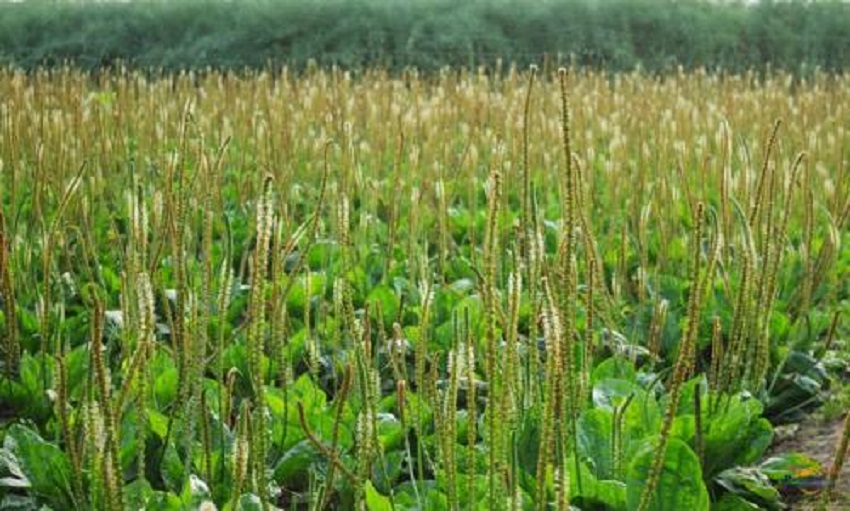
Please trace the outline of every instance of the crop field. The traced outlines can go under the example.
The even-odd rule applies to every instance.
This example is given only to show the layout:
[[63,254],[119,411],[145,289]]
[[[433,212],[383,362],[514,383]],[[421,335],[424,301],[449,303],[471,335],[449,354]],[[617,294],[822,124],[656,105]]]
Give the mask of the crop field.
[[849,482],[841,470],[850,437],[850,419],[825,464],[805,452],[769,451],[780,428],[835,404],[850,370],[846,314],[850,303],[850,74],[719,73],[611,74],[579,69],[510,69],[501,74],[448,70],[427,74],[309,68],[303,72],[146,74],[121,68],[93,74],[62,67],[32,72],[0,71],[0,509],[405,510],[779,510],[787,505],[840,506]]

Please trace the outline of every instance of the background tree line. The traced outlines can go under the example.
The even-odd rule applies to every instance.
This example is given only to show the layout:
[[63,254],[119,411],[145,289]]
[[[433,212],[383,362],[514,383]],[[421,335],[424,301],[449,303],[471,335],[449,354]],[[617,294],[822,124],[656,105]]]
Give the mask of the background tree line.
[[185,0],[170,2],[46,2],[0,3],[0,63],[28,69],[70,61],[83,68],[95,69],[121,61],[135,67],[164,69],[241,68],[288,65],[299,69],[312,60],[322,65],[335,64],[350,68],[378,65],[394,69],[413,66],[427,71],[447,65],[491,65],[498,60],[525,65],[548,58],[607,70],[625,70],[639,67],[652,72],[682,66],[737,71],[770,67],[802,72],[818,68],[842,72],[850,63],[850,4],[839,1],[815,2],[761,2],[752,6],[736,2],[653,0],[554,0],[544,1],[490,0],[262,0],[231,2],[223,0]]

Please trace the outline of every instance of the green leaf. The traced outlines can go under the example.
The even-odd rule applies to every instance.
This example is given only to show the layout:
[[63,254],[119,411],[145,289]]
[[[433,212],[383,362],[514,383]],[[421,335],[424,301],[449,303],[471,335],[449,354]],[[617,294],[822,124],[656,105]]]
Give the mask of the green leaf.
[[3,454],[0,469],[5,468],[12,476],[2,478],[6,486],[23,483],[22,475],[26,479],[33,493],[44,498],[54,507],[65,509],[73,507],[70,491],[71,466],[65,454],[56,446],[43,440],[37,433],[19,424],[13,424],[6,433],[2,450]]
[[240,495],[238,505],[238,509],[242,511],[264,511],[263,507],[262,502],[258,496],[251,493]]
[[816,460],[802,453],[784,453],[766,460],[760,465],[761,471],[772,480],[778,482],[785,481],[802,476],[806,476],[814,474],[818,474],[822,472],[821,464]]
[[617,407],[621,405],[631,396],[637,397],[640,394],[645,394],[642,388],[632,381],[616,379],[604,379],[593,385],[592,395],[593,403],[597,407],[612,411]]
[[483,325],[482,316],[483,318],[483,302],[479,294],[474,294],[464,298],[454,307],[454,311],[462,324],[467,313],[469,316],[469,324],[470,332],[473,336],[473,339],[476,335],[483,334],[481,328]]
[[[412,426],[416,425],[421,432],[433,427],[433,413],[425,399],[421,397],[415,392],[411,391],[407,391],[405,397],[405,409],[407,425]],[[383,412],[392,413],[397,413],[398,409],[398,397],[397,393],[392,393],[382,399],[379,405],[379,410]]]
[[634,382],[637,378],[637,373],[631,361],[621,357],[610,357],[599,364],[593,371],[591,377],[591,384],[595,385],[602,380],[611,379],[624,380]]
[[183,511],[183,506],[181,500],[177,495],[169,492],[156,491],[152,494],[147,503],[146,509],[154,509],[162,511]]
[[144,509],[149,500],[153,494],[153,491],[150,485],[146,479],[140,478],[125,486],[123,491],[125,503],[127,509]]
[[160,439],[164,439],[167,433],[169,418],[163,414],[152,408],[148,408],[146,413],[148,420],[148,424],[152,432],[156,434]]
[[583,413],[578,420],[577,429],[578,452],[581,459],[588,461],[592,468],[594,475],[600,479],[612,479],[613,471],[612,448],[613,412],[603,408],[593,408]]
[[390,329],[397,318],[399,307],[399,299],[393,290],[389,287],[385,285],[381,285],[372,289],[366,298],[367,302],[375,306],[379,305],[381,309],[384,322],[383,328]]
[[373,486],[371,481],[367,481],[365,486],[366,500],[366,506],[369,511],[392,511],[392,506],[389,499],[379,493]]
[[783,362],[781,373],[769,390],[769,397],[766,404],[765,414],[775,424],[791,422],[802,418],[806,411],[819,405],[822,401],[820,393],[829,384],[828,375],[822,363],[808,354],[797,351],[791,351]]
[[161,410],[165,408],[174,401],[177,395],[178,379],[178,370],[172,365],[160,371],[151,371],[155,375],[154,386],[154,397],[157,408]]
[[324,409],[327,401],[327,397],[324,391],[316,385],[309,374],[305,373],[297,379],[290,389],[295,396],[290,396],[290,400],[301,401],[306,411],[310,411],[313,407]]
[[786,453],[767,460],[759,467],[762,473],[772,481],[779,485],[780,491],[788,490],[792,491],[811,490],[822,490],[826,484],[826,476],[822,467],[819,462],[803,454],[797,453]]
[[623,413],[624,453],[631,453],[630,442],[639,440],[658,431],[661,419],[661,412],[655,397],[634,382],[615,379],[605,379],[600,381],[594,386],[592,394],[594,405],[613,412],[615,408],[624,405],[629,396],[633,396],[631,401]]
[[[247,388],[250,386],[248,380],[251,373],[248,357],[248,351],[246,345],[240,342],[231,344],[224,352],[223,361],[226,372],[235,368],[241,377],[238,381]],[[262,374],[267,375],[270,367],[270,362],[267,356],[262,355],[260,361]]]
[[405,452],[400,450],[385,452],[381,461],[372,465],[372,479],[374,482],[377,490],[389,493],[393,488],[395,483],[400,477],[405,466],[405,461],[407,457]]
[[769,422],[761,417],[762,407],[758,400],[736,395],[730,398],[721,395],[717,413],[704,415],[705,473],[710,478],[724,470],[734,466],[752,464],[760,458],[772,441],[772,428]]
[[211,500],[210,492],[209,488],[205,482],[195,475],[191,474],[183,489],[181,496],[181,500],[185,508],[190,509],[198,509],[202,503]]
[[520,467],[525,473],[531,474],[535,473],[537,463],[540,440],[540,422],[537,418],[536,414],[530,413],[524,416],[518,436],[517,445],[517,460]]
[[84,344],[70,351],[66,356],[66,362],[68,370],[68,376],[69,394],[73,397],[81,397],[85,386],[88,380],[89,372],[90,353],[87,345]]
[[35,499],[31,496],[25,496],[13,494],[7,494],[0,502],[0,508],[4,511],[38,511],[40,510]]
[[291,486],[298,477],[306,481],[308,468],[319,459],[319,454],[315,447],[306,439],[297,443],[284,454],[277,463],[274,468],[274,479],[277,481],[287,481]]
[[122,470],[127,470],[132,466],[138,455],[137,438],[136,427],[137,429],[137,414],[135,409],[130,409],[125,412],[121,418],[120,433],[119,438],[123,440],[119,443],[119,457]]
[[626,492],[627,489],[626,484],[620,481],[608,480],[596,482],[595,491],[595,500],[604,505],[610,510],[625,510],[627,505]]
[[170,491],[177,492],[181,490],[185,476],[184,469],[184,465],[180,459],[176,450],[172,444],[169,444],[165,451],[160,470],[163,480]]
[[31,487],[31,483],[24,472],[15,456],[3,448],[0,452],[0,479],[0,487],[13,488],[27,488]]
[[309,298],[323,295],[326,284],[326,276],[322,273],[310,273],[310,287],[308,291],[307,286],[307,281],[306,276],[302,275],[294,278],[298,279],[292,285],[289,294],[286,299],[288,312],[289,310],[293,317],[299,317],[303,316],[305,308],[309,305]]
[[761,508],[757,505],[739,496],[731,494],[725,494],[722,498],[711,506],[711,511],[759,511]]
[[47,397],[46,389],[51,388],[53,379],[53,362],[52,358],[35,357],[25,352],[20,361],[20,375],[18,380],[11,380],[5,377],[5,371],[0,372],[0,401],[17,411],[18,416],[28,418],[37,423],[41,423],[49,419],[53,407]]
[[737,465],[745,465],[753,463],[760,459],[761,457],[771,445],[773,438],[773,427],[767,419],[759,418],[749,429],[746,435],[741,435],[738,440],[743,445],[743,449],[739,452],[735,459]]
[[[706,395],[707,383],[704,375],[700,375],[685,382],[682,386],[677,412],[678,415],[689,414],[693,415],[695,412],[695,396],[698,390],[702,399],[701,404],[701,409],[707,409],[706,405],[707,403]],[[662,400],[665,407],[666,405],[666,400]]]
[[389,413],[379,413],[376,418],[378,425],[378,439],[384,452],[400,447],[404,440],[404,432],[401,426],[401,422],[393,415]]
[[418,509],[419,504],[417,498],[417,491],[422,504],[421,509],[432,510],[448,509],[448,499],[441,489],[437,482],[432,480],[425,481],[417,481],[415,490],[412,482],[409,481],[402,483],[395,487],[394,492],[394,502],[396,510],[407,509]]
[[673,437],[678,438],[691,446],[695,438],[696,428],[696,424],[695,415],[688,415],[681,415],[674,418],[671,429],[670,434]]
[[730,492],[751,502],[758,504],[761,509],[779,509],[779,492],[773,487],[769,478],[757,468],[747,467],[736,467],[722,472],[714,479],[718,485]]
[[[669,438],[665,451],[664,462],[647,510],[652,511],[707,511],[709,507],[709,496],[702,478],[702,472],[698,458],[687,444],[675,438]],[[658,436],[644,441],[628,468],[626,497],[629,509],[636,509],[649,478],[654,460]]]
[[337,242],[330,240],[318,240],[310,249],[307,256],[307,263],[312,271],[316,271],[321,269],[339,254],[339,248]]

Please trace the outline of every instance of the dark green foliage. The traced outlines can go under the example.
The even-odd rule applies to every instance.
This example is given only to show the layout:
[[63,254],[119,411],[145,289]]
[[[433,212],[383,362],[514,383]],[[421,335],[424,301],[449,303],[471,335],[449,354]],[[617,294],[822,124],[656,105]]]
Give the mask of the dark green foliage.
[[235,4],[221,1],[188,0],[179,2],[79,3],[29,2],[0,4],[0,62],[28,69],[70,61],[86,69],[96,69],[120,61],[135,66],[168,70],[216,68],[237,69],[288,65],[301,69],[311,61],[353,68],[378,65],[396,69],[411,66],[427,70],[449,65],[494,65],[498,60],[520,64],[575,60],[576,64],[611,70],[642,68],[653,72],[682,66],[687,69],[703,67],[732,71],[769,66],[802,73],[815,67],[838,72],[850,64],[850,42],[845,33],[850,20],[850,5],[840,2],[762,2],[752,7],[736,3],[720,5],[702,1],[640,0],[595,2],[591,0],[558,0],[551,2],[520,2],[513,0],[485,2],[374,0],[330,0],[326,1],[264,0]]

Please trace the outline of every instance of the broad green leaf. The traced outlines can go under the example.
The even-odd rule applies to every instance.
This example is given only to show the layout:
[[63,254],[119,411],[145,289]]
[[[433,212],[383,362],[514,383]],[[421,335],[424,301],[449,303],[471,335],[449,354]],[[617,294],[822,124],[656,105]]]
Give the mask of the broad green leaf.
[[610,379],[624,380],[632,382],[636,381],[637,377],[637,373],[631,361],[621,357],[610,357],[598,365],[593,371],[591,377],[591,383],[594,385],[603,380]]
[[478,277],[473,266],[468,257],[462,256],[449,258],[445,273],[446,281],[454,282],[460,279],[469,279],[474,280]]
[[709,478],[726,469],[738,465],[748,465],[758,460],[772,441],[772,428],[769,422],[761,418],[762,406],[756,399],[745,399],[739,394],[730,398],[722,396],[716,413],[703,415],[705,456],[705,472]]
[[165,450],[160,469],[161,475],[168,489],[176,493],[182,489],[185,476],[184,465],[180,459],[174,445],[170,443]]
[[137,414],[135,409],[130,409],[125,412],[122,417],[120,436],[122,440],[119,444],[119,457],[122,470],[128,470],[134,463],[138,455],[137,438]]
[[10,482],[22,480],[20,476],[24,475],[30,486],[32,492],[44,498],[52,505],[59,508],[73,508],[70,494],[71,466],[65,453],[56,446],[43,440],[39,435],[26,427],[19,424],[14,424],[6,431],[2,451],[5,451],[3,462],[9,472],[13,474]]
[[[647,511],[707,511],[709,507],[709,496],[702,478],[702,472],[698,458],[687,444],[675,438],[669,438],[666,448],[660,475],[653,491]],[[626,496],[629,509],[636,509],[649,479],[654,461],[658,437],[645,440],[628,467]]]
[[392,450],[383,454],[382,459],[372,465],[372,478],[378,491],[388,493],[392,490],[396,481],[402,476],[402,472],[405,468],[406,453],[401,450]]
[[310,286],[307,290],[307,280],[306,275],[298,276],[296,282],[292,284],[289,294],[286,299],[288,311],[295,317],[302,317],[305,309],[308,305],[308,300],[315,296],[323,296],[326,283],[326,276],[322,273],[311,273],[309,281]]
[[392,506],[389,499],[377,491],[370,481],[367,481],[365,486],[366,500],[366,506],[369,511],[392,511]]
[[315,462],[320,460],[320,455],[313,445],[306,439],[297,443],[293,447],[286,451],[274,467],[274,479],[277,481],[285,481],[292,483],[297,477],[306,480],[308,468]]
[[526,474],[535,474],[536,469],[540,440],[540,422],[534,413],[529,413],[524,416],[517,438],[517,460],[520,467]]
[[262,502],[258,496],[251,493],[240,495],[238,506],[239,511],[264,511],[263,507]]
[[696,421],[694,415],[681,415],[674,418],[671,429],[670,434],[673,437],[678,438],[688,444],[693,446],[696,430]]
[[[246,345],[240,342],[232,344],[224,351],[223,362],[226,371],[235,368],[241,377],[239,380],[246,391],[250,387],[249,380],[251,373],[248,356],[248,351]],[[264,375],[268,375],[270,364],[269,358],[262,354],[260,362],[261,370]]]
[[715,479],[717,484],[731,493],[757,504],[763,509],[780,509],[779,492],[773,487],[769,478],[757,468],[747,467],[737,467],[720,472]]
[[327,398],[325,392],[314,383],[310,375],[305,373],[296,380],[289,390],[295,395],[290,397],[290,400],[300,401],[303,403],[305,410],[310,411],[313,407],[325,409]]
[[[433,423],[433,413],[426,401],[419,396],[416,392],[408,391],[405,395],[405,407],[406,421],[409,427],[418,427],[421,431],[430,428]],[[398,414],[398,397],[397,393],[392,393],[382,399],[379,406],[379,410],[384,412]]]
[[46,506],[40,508],[37,503],[35,498],[31,496],[26,496],[13,494],[9,494],[4,496],[2,500],[0,500],[0,508],[4,511],[42,511]]
[[467,313],[469,318],[469,326],[470,332],[474,338],[478,335],[484,333],[480,331],[480,327],[483,326],[481,319],[483,316],[483,302],[479,294],[473,294],[462,299],[454,308],[453,312],[456,313],[460,324],[463,325]]
[[397,317],[399,306],[399,298],[391,288],[385,285],[381,285],[372,289],[365,300],[372,305],[372,307],[380,306],[384,323],[383,327],[388,329],[391,328]]
[[68,370],[68,377],[69,393],[72,398],[77,398],[81,397],[89,375],[89,368],[90,354],[87,345],[81,345],[69,352],[66,356],[66,362]]
[[596,495],[598,500],[610,509],[626,509],[626,484],[620,481],[604,480],[606,481],[598,481],[596,488]]
[[593,408],[583,413],[578,420],[577,429],[577,436],[579,456],[590,465],[595,476],[600,479],[611,479],[613,474],[612,444],[613,424],[613,412],[603,408]]
[[160,439],[164,439],[167,433],[169,418],[163,414],[152,408],[148,408],[146,413],[148,420],[149,428],[150,426],[152,432],[156,434]]
[[593,386],[592,395],[594,406],[612,411],[618,406],[622,405],[631,396],[638,397],[638,394],[646,393],[642,388],[632,381],[608,378],[601,380]]
[[332,240],[319,240],[309,250],[306,261],[312,271],[316,271],[321,269],[339,254],[339,248],[337,242]]
[[462,278],[454,281],[449,285],[449,289],[454,293],[458,295],[464,295],[471,292],[475,289],[475,284],[473,280],[468,278]]
[[178,371],[173,365],[161,371],[154,371],[151,373],[155,375],[154,384],[154,397],[157,408],[161,410],[166,408],[169,404],[173,402],[177,395],[178,379]]
[[35,357],[25,352],[20,361],[20,375],[18,379],[11,380],[6,377],[6,373],[0,364],[0,402],[1,402],[16,410],[19,416],[27,418],[39,423],[46,421],[52,413],[52,405],[48,399],[46,390],[53,386],[53,359],[49,357]]
[[594,386],[592,393],[594,405],[613,412],[615,408],[624,406],[628,398],[632,396],[631,401],[623,413],[624,448],[626,453],[630,453],[629,442],[639,440],[658,431],[660,426],[661,414],[658,404],[654,397],[639,385],[631,381],[612,379],[603,379]]
[[377,416],[378,432],[378,438],[384,451],[395,449],[402,445],[404,438],[404,431],[401,426],[401,422],[393,415],[389,413],[379,413]]
[[743,445],[743,449],[739,452],[735,459],[736,463],[740,465],[747,465],[758,461],[770,446],[773,439],[773,427],[767,419],[759,418],[748,430],[746,434],[739,437],[739,441]]
[[434,343],[436,347],[442,350],[449,350],[452,348],[454,341],[454,329],[451,319],[439,325],[434,332]]
[[28,488],[32,485],[21,467],[19,462],[15,456],[9,451],[5,449],[0,449],[0,487],[11,488]]
[[[707,409],[707,403],[706,394],[707,384],[704,374],[686,381],[682,386],[677,411],[678,415],[686,414],[695,415],[695,396],[698,388],[699,390],[701,399],[701,410]],[[667,401],[663,398],[662,405],[666,408]]]
[[154,492],[147,480],[143,478],[140,478],[135,480],[131,483],[124,486],[123,495],[124,493],[125,506],[129,509],[144,509]]
[[181,500],[184,506],[188,509],[198,509],[202,503],[211,499],[209,488],[206,483],[194,474],[191,474],[185,485],[181,494]]
[[140,478],[124,486],[124,505],[129,509],[145,509],[146,504],[153,494],[153,490],[147,479]]
[[762,509],[761,507],[739,496],[731,494],[724,494],[719,500],[711,505],[711,511],[758,511]]
[[[393,501],[397,510],[406,509],[416,509],[435,510],[448,508],[448,498],[436,481],[429,480],[427,481],[417,481],[414,490],[414,483],[409,481],[402,483],[395,487]],[[417,493],[419,497],[417,501]],[[421,507],[419,503],[421,500]]]
[[784,453],[768,459],[761,463],[760,468],[764,474],[774,481],[784,481],[799,477],[804,477],[817,474],[821,474],[823,471],[821,464],[816,460],[802,453]]

